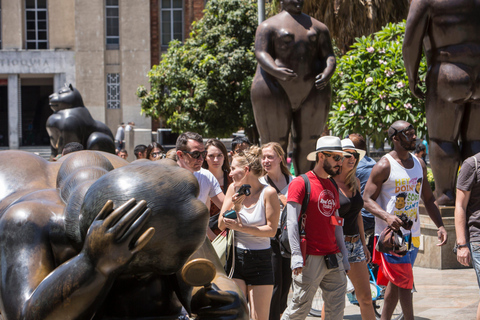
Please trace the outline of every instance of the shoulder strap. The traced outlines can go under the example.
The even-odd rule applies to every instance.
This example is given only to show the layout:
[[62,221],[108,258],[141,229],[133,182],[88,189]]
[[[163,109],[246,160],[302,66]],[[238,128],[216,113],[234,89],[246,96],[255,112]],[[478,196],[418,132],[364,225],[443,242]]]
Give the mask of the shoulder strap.
[[[271,179],[268,175],[267,173],[266,177],[266,181],[267,179],[268,184],[276,189],[277,193],[281,193],[281,192]],[[288,180],[287,183],[288,185]]]
[[301,218],[301,223],[299,223],[299,227],[300,235],[305,228],[306,214],[306,212],[308,205],[310,197],[311,188],[309,180],[306,174],[301,174],[302,179],[303,178],[305,185],[305,194],[304,198],[302,202],[301,213],[300,212],[299,222]]
[[336,182],[333,178],[334,177],[330,177],[329,179],[333,184],[335,187],[338,193],[339,189],[338,186]]

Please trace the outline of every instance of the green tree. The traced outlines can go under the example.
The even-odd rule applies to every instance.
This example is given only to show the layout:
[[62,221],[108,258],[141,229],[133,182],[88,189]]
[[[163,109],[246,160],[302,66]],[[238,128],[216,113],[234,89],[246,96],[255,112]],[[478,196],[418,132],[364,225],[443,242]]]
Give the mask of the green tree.
[[141,100],[142,111],[147,115],[156,118],[162,117],[166,119],[167,124],[174,132],[194,131],[206,136],[224,137],[241,128],[254,132],[254,119],[250,99],[250,89],[256,65],[254,53],[254,40],[257,23],[257,11],[256,0],[209,0],[202,19],[192,25],[190,36],[183,44],[178,41],[172,41],[158,66],[154,66],[148,75],[151,86],[151,91],[142,86],[138,88],[137,95]]
[[[411,94],[403,61],[402,50],[405,28],[405,21],[397,24],[389,24],[372,36],[357,38],[352,47],[353,49],[337,60],[337,68],[332,80],[335,95],[333,104],[330,114],[329,124],[335,134],[341,136],[354,132],[370,136],[378,147],[387,137],[387,129],[395,120],[405,120],[413,124],[417,129],[417,135],[421,136],[426,133],[426,124],[424,106],[424,101],[416,98]],[[420,65],[419,72],[420,80],[424,83],[426,72],[426,63],[423,58]]]

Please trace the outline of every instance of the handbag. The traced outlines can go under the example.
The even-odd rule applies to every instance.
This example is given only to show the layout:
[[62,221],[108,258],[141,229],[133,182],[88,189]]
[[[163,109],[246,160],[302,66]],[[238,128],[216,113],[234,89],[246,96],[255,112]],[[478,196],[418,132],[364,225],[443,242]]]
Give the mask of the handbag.
[[233,274],[235,261],[234,248],[234,230],[225,229],[212,241],[212,245],[221,263],[225,268],[228,260],[231,256],[232,260],[232,267],[230,270],[228,277],[232,278]]
[[[412,247],[411,241],[412,241],[410,234],[404,235],[401,230],[396,231],[391,228],[388,225],[382,232],[379,237],[375,249],[380,252],[394,255],[399,256],[405,256]],[[413,223],[403,212],[399,217],[402,221],[402,227],[407,230],[411,230]]]

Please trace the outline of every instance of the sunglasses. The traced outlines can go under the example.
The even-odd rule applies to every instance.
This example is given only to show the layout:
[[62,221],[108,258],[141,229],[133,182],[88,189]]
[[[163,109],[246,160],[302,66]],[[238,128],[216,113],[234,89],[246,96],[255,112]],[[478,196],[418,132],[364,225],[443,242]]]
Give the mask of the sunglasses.
[[356,153],[347,152],[349,153],[348,155],[344,155],[345,158],[351,158],[352,156],[357,160],[358,160],[360,156],[359,153],[355,152]]
[[401,130],[397,130],[394,128],[393,127],[394,133],[391,134],[390,139],[394,136],[399,133],[402,133],[407,140],[409,139],[406,134],[405,132],[412,130],[410,131],[413,131],[408,134],[409,136],[413,136],[415,129],[411,123],[410,125],[405,128]]
[[201,156],[204,160],[207,154],[207,151],[196,151],[190,152],[186,151],[182,151],[183,153],[187,153],[191,157],[194,159],[199,159]]
[[165,153],[159,152],[155,152],[150,154],[153,156],[151,157],[155,158],[160,157],[162,160],[165,156]]
[[334,161],[339,162],[337,161],[342,161],[344,160],[344,156],[339,155],[335,154],[331,154],[323,152],[322,153],[327,157],[332,157]]

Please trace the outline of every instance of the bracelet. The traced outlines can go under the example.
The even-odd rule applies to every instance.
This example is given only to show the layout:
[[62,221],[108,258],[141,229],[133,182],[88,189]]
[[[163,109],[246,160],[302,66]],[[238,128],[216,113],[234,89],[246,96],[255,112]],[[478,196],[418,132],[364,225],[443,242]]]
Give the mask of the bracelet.
[[454,248],[456,249],[464,247],[468,247],[469,243],[465,243],[467,244],[460,244],[462,245],[456,244],[455,244]]

